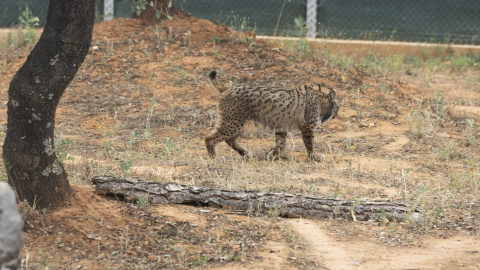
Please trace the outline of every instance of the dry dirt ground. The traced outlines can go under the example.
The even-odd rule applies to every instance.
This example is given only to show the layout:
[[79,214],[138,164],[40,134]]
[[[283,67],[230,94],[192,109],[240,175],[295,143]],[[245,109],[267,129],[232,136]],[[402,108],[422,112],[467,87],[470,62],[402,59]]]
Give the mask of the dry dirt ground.
[[[24,269],[180,269],[184,268],[243,269],[480,269],[480,209],[479,134],[477,126],[480,122],[480,69],[475,61],[464,67],[460,61],[464,58],[428,57],[408,60],[401,57],[355,59],[336,55],[334,51],[310,51],[301,41],[297,44],[272,43],[255,39],[253,33],[239,33],[207,21],[177,14],[173,19],[152,27],[134,19],[120,19],[96,24],[91,49],[77,75],[65,92],[57,111],[57,154],[64,163],[75,192],[70,202],[61,209],[33,209],[21,203],[20,208],[25,220],[25,245],[22,255]],[[268,161],[263,157],[274,143],[272,133],[254,125],[249,126],[241,140],[254,153],[254,158],[246,162],[224,144],[217,145],[217,159],[209,160],[203,141],[216,122],[216,92],[207,84],[206,75],[215,68],[225,83],[294,86],[306,83],[318,83],[336,89],[341,106],[338,118],[316,129],[316,151],[325,157],[325,162],[309,163],[298,131],[291,132],[288,142],[288,160]],[[412,220],[389,220],[385,218],[370,221],[283,219],[274,211],[265,215],[239,215],[225,210],[193,205],[152,205],[141,200],[129,203],[95,195],[89,181],[93,176],[106,174],[148,180],[240,190],[260,190],[344,199],[401,201],[421,212],[421,219]],[[10,81],[32,48],[16,48],[4,46],[0,55],[0,146],[5,138],[7,92]]]

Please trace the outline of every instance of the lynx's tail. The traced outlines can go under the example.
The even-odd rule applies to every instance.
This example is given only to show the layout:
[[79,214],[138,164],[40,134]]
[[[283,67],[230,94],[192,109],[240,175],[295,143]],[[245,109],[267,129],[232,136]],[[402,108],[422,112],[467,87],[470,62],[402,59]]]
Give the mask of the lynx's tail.
[[224,92],[227,88],[223,85],[216,79],[217,75],[217,72],[214,70],[209,73],[209,79],[210,83],[212,86],[214,88],[220,93]]

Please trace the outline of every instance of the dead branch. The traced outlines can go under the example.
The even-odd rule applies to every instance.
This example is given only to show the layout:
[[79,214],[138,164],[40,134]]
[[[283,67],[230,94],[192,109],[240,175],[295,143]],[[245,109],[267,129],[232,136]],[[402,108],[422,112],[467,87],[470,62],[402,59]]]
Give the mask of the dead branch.
[[139,181],[111,176],[96,176],[91,180],[95,187],[95,193],[103,195],[111,195],[131,201],[148,199],[149,204],[195,204],[206,205],[233,210],[240,210],[249,213],[259,212],[264,213],[275,211],[282,217],[322,219],[339,218],[362,221],[383,219],[384,218],[400,220],[407,218],[410,213],[406,205],[398,202],[375,201],[371,202],[344,200],[327,199],[296,195],[284,193],[234,191],[166,183]]

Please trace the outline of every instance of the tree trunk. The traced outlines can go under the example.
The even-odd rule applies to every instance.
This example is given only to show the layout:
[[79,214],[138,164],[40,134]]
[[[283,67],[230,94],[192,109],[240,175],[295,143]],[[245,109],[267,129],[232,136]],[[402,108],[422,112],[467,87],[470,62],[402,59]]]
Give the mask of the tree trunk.
[[411,213],[405,204],[397,202],[376,201],[372,202],[326,199],[281,193],[259,192],[250,192],[213,189],[193,186],[189,186],[167,183],[136,181],[129,179],[124,179],[111,176],[96,176],[91,180],[94,185],[96,194],[112,195],[126,200],[135,201],[142,200],[146,203],[159,204],[190,204],[194,203],[207,205],[246,212],[257,212],[264,213],[276,211],[280,217],[299,217],[317,219],[340,218],[359,221],[392,219],[401,220],[409,217],[409,213],[414,218],[418,217],[418,213]]
[[8,176],[8,182],[15,190],[19,201],[27,200],[31,205],[35,205],[40,208],[59,206],[71,193],[71,188],[67,180],[67,175],[62,165],[58,160],[55,151],[55,144],[54,133],[56,109],[62,95],[84,60],[91,44],[94,20],[94,8],[95,0],[50,0],[49,5],[46,25],[38,43],[31,52],[26,61],[11,81],[8,92],[9,98],[7,109],[8,118],[6,139],[3,148],[3,156]]

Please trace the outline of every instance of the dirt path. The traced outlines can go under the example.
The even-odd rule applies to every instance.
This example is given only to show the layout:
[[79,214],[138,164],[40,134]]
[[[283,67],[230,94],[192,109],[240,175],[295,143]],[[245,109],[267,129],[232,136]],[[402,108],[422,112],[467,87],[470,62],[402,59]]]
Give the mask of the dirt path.
[[454,268],[477,269],[480,267],[480,238],[460,236],[449,238],[450,239],[434,238],[424,239],[422,245],[415,247],[391,247],[360,239],[354,237],[345,241],[340,241],[330,234],[321,227],[329,226],[329,222],[306,220],[301,219],[291,221],[290,225],[309,242],[311,249],[309,254],[317,258],[329,269],[429,269],[434,268],[450,269]]

